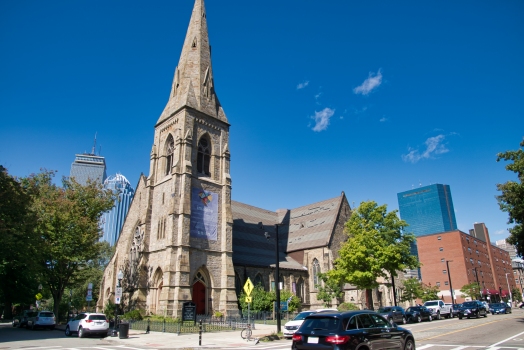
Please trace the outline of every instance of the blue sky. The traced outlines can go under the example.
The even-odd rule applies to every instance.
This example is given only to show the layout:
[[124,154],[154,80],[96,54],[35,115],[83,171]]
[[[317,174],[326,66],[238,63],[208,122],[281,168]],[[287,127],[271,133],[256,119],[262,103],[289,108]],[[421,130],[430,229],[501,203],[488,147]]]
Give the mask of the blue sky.
[[[498,210],[496,184],[516,177],[495,160],[498,152],[517,148],[524,135],[524,1],[321,1],[305,0],[271,1],[206,0],[216,90],[230,123],[233,199],[270,210],[293,208],[338,196],[344,190],[352,207],[367,199],[398,209],[396,193],[432,183],[450,184],[459,228],[467,233],[475,222],[485,222],[493,240],[507,237],[507,214]],[[140,173],[148,174],[154,126],[166,103],[193,6],[193,0],[161,1],[66,1],[8,0],[0,2],[0,161],[13,175],[25,176],[42,168],[57,170],[59,176],[68,175],[75,153],[90,152],[97,132],[97,152],[106,157],[108,174],[123,173],[135,187]]]

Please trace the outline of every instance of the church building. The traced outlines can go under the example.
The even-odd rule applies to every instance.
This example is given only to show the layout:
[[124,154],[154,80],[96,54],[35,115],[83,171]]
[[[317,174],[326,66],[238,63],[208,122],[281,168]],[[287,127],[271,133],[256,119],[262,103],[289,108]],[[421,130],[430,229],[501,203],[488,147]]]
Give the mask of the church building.
[[[215,310],[227,315],[238,315],[238,296],[247,278],[269,291],[279,285],[274,279],[276,260],[276,228],[278,223],[280,281],[285,288],[301,298],[304,309],[322,307],[323,303],[316,299],[319,272],[325,272],[333,268],[333,262],[345,238],[344,225],[351,215],[351,209],[344,193],[337,197],[290,210],[270,211],[231,200],[229,122],[216,94],[204,1],[196,0],[178,64],[174,76],[168,102],[154,126],[154,139],[150,157],[149,176],[141,175],[128,213],[115,248],[115,253],[105,270],[97,306],[100,311],[108,301],[115,302],[116,287],[120,283],[123,293],[121,302],[129,309],[140,308],[148,313],[180,317],[184,302],[195,302],[197,314],[210,314]],[[363,293],[348,291],[346,301],[361,299]],[[120,270],[123,276],[118,280]]]

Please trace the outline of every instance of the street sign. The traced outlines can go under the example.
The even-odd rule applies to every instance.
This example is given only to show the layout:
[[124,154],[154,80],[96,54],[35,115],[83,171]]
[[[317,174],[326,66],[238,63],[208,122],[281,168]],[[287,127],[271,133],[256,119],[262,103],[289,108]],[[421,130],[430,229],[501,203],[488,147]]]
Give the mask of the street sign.
[[121,298],[122,297],[115,297],[115,304],[120,304]]
[[281,301],[280,304],[280,311],[288,311],[288,302],[286,301]]
[[252,301],[252,297],[250,296],[246,296],[245,299],[246,304],[247,303],[251,303]]
[[243,288],[247,296],[250,296],[254,288],[254,286],[249,277],[243,287]]
[[121,298],[122,296],[122,287],[116,287],[115,296]]

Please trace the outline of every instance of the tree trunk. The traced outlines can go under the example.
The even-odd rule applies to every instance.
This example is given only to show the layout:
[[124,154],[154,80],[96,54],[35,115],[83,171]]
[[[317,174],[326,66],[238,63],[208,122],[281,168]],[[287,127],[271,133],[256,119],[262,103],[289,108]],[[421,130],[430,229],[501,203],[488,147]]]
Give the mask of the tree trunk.
[[370,310],[374,310],[373,297],[373,290],[371,289],[366,289],[366,295],[367,309]]
[[397,297],[396,293],[395,282],[393,274],[389,274],[391,275],[392,282],[393,296],[394,302],[394,306],[397,306]]

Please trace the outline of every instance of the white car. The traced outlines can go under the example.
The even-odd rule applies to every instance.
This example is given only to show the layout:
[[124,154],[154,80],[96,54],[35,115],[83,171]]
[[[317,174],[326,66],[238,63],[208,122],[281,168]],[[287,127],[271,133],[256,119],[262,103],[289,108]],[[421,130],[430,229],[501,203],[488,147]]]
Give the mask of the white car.
[[109,322],[105,314],[101,313],[81,313],[69,321],[66,326],[65,333],[66,336],[70,336],[74,333],[78,333],[78,337],[83,338],[89,335],[93,334],[97,334],[105,338],[108,334],[109,326]]
[[34,330],[38,328],[48,328],[52,330],[55,328],[56,323],[56,319],[54,313],[50,311],[39,311],[37,312],[33,312],[31,316],[27,320],[27,329],[31,329]]
[[318,312],[325,311],[338,311],[335,309],[321,309],[317,310],[312,310],[300,312],[293,320],[289,321],[284,325],[283,336],[286,338],[291,338],[293,335],[298,329],[303,322],[305,318],[311,314]]

